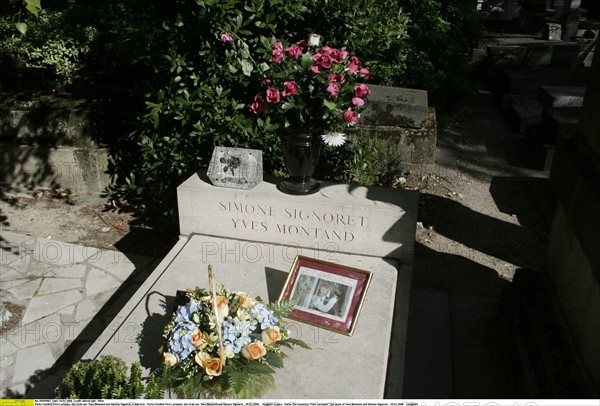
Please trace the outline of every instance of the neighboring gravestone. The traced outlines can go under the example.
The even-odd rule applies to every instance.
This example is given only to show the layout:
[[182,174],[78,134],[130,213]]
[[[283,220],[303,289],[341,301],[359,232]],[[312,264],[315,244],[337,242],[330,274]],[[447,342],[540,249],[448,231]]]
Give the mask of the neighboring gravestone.
[[237,148],[219,147],[214,148],[207,174],[213,185],[231,188],[242,189],[251,189],[262,181],[263,173],[262,151],[258,150]]
[[550,86],[542,85],[539,90],[538,99],[545,108],[578,108],[582,106],[585,92],[585,87],[579,86]]
[[428,110],[428,99],[426,90],[393,87],[374,85],[368,85],[371,92],[368,98],[368,102],[367,107],[362,114],[361,124],[376,126],[389,126],[422,128],[427,118]]
[[544,32],[543,37],[545,40],[554,41],[560,41],[562,33],[561,29],[561,25],[557,23],[546,23]]

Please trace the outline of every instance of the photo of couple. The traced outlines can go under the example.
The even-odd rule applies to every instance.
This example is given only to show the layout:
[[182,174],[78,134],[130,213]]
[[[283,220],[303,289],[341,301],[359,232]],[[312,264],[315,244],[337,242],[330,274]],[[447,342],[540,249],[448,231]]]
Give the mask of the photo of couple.
[[293,300],[297,302],[297,307],[305,311],[316,314],[328,318],[341,321],[346,319],[352,298],[356,285],[356,281],[352,279],[324,273],[313,269],[302,267],[299,272],[298,281],[294,290],[291,295]]

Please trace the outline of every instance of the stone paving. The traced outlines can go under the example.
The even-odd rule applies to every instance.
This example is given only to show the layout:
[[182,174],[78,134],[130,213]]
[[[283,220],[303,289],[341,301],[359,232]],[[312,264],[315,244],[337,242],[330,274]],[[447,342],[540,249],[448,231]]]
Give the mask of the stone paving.
[[146,271],[152,266],[153,258],[125,254],[118,251],[104,250],[3,231],[0,241],[0,297],[8,311],[8,321],[3,320],[0,338],[0,385],[3,389],[0,397],[24,395],[42,373],[53,367],[56,362],[125,281],[139,272]]

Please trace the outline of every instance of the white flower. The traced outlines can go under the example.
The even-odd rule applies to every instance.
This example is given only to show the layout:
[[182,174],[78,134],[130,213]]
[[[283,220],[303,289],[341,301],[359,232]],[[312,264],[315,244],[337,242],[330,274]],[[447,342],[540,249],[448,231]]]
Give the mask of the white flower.
[[310,46],[319,46],[321,36],[313,33],[309,35],[308,44]]
[[321,135],[321,136],[325,144],[333,146],[340,146],[344,144],[346,140],[346,136],[344,133],[336,132],[331,132]]

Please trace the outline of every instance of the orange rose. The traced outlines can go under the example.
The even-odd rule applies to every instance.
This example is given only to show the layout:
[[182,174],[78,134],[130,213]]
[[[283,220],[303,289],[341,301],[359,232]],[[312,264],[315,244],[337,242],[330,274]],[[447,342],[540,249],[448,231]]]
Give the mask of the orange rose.
[[220,320],[223,320],[228,316],[229,312],[228,299],[224,296],[218,295],[220,296],[216,296],[217,308],[217,312],[216,312]]
[[196,330],[192,333],[191,337],[191,341],[193,345],[196,349],[200,350],[206,347],[207,343],[205,339],[204,340],[204,335],[200,330]]
[[222,371],[222,364],[220,359],[218,358],[212,358],[206,363],[205,368],[205,370],[208,376],[217,376],[221,375]]
[[163,353],[163,362],[166,363],[170,364],[170,366],[175,366],[178,362],[178,361],[175,355],[171,353]]
[[222,364],[219,358],[212,358],[209,353],[202,352],[198,352],[194,358],[196,363],[201,366],[205,370],[206,374],[212,377],[221,375],[222,371]]
[[249,360],[255,360],[260,358],[266,355],[266,349],[261,341],[255,341],[243,347],[241,351],[243,357]]
[[236,296],[240,301],[240,306],[244,308],[247,308],[255,304],[256,304],[256,300],[248,295],[247,293],[243,292],[237,292]]
[[280,330],[278,326],[275,326],[263,331],[262,331],[261,335],[262,341],[265,345],[271,345],[276,343],[282,339],[282,336]]

